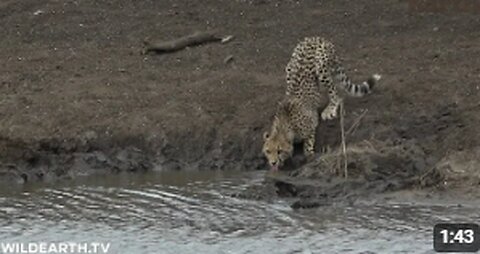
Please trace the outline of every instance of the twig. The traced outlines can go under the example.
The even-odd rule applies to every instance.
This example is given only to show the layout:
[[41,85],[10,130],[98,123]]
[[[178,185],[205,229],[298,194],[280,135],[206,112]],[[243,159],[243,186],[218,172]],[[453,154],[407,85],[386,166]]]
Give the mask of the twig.
[[224,44],[229,42],[235,38],[233,35],[230,35],[226,36],[221,39],[221,43]]
[[365,116],[368,111],[368,109],[365,109],[362,114],[358,117],[357,118],[352,125],[347,131],[346,134],[347,136],[354,132],[356,130],[360,123],[361,119]]
[[226,43],[233,39],[233,36],[230,35],[223,38],[218,36],[211,32],[195,32],[195,33],[176,39],[168,41],[162,42],[156,42],[152,43],[145,41],[145,48],[143,52],[145,54],[150,52],[154,52],[160,54],[165,53],[169,53],[181,50],[187,47],[191,46],[195,46],[207,43],[214,42],[219,42]]
[[345,114],[343,100],[340,104],[340,119],[341,135],[342,151],[344,162],[344,176],[346,180],[348,177],[348,166],[346,148],[345,134],[344,123],[344,116]]
[[227,64],[233,60],[234,58],[234,56],[233,55],[229,55],[224,59],[224,63]]
[[433,166],[432,166],[425,171],[421,176],[420,174],[419,181],[420,183],[424,182],[425,178],[429,175],[436,169],[435,165]]

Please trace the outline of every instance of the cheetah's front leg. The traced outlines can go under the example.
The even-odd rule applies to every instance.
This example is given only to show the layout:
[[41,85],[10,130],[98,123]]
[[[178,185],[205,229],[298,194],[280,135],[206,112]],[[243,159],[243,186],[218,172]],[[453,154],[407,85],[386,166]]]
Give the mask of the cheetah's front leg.
[[319,122],[317,109],[313,109],[306,112],[305,112],[307,117],[303,119],[302,129],[303,145],[304,154],[308,162],[314,159],[315,151],[316,132]]
[[309,161],[313,160],[315,152],[315,132],[312,132],[304,141],[303,147],[305,158],[306,156],[307,161]]

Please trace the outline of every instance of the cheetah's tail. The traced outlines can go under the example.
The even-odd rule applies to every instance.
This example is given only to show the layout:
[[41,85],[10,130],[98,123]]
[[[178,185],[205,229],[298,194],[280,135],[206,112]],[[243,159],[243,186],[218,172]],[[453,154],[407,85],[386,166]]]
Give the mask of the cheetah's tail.
[[373,88],[381,78],[381,75],[377,74],[374,74],[369,78],[365,81],[360,84],[355,84],[348,78],[344,72],[340,72],[336,77],[341,85],[348,94],[355,97],[361,97],[367,94],[371,93],[371,92]]

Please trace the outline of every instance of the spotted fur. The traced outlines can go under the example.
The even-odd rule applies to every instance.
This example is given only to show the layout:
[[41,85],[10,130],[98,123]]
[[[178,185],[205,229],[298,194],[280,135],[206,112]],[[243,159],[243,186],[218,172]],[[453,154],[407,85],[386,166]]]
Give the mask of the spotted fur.
[[286,67],[286,79],[287,85],[285,97],[279,104],[270,131],[264,134],[263,152],[272,168],[276,170],[287,159],[292,156],[294,141],[304,143],[304,153],[309,159],[314,155],[315,134],[319,121],[319,108],[322,103],[321,87],[327,87],[329,102],[322,112],[320,117],[324,120],[336,118],[339,105],[343,100],[337,92],[337,86],[343,89],[351,96],[360,97],[371,92],[372,88],[380,78],[379,74],[375,74],[367,80],[359,84],[354,84],[346,74],[336,53],[332,43],[320,37],[308,37],[297,44]]

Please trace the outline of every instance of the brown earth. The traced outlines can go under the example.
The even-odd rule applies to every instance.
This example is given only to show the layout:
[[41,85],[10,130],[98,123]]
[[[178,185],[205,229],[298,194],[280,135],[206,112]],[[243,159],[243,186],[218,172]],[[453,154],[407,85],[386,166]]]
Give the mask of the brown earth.
[[[401,179],[402,174],[392,178],[400,170],[410,177],[417,177],[434,172],[431,185],[445,184],[446,179],[468,179],[468,185],[478,187],[478,169],[480,70],[480,16],[466,13],[424,13],[410,12],[407,2],[395,0],[379,1],[366,0],[290,1],[271,0],[143,1],[110,0],[106,1],[9,0],[0,2],[0,44],[0,176],[2,180],[21,182],[52,179],[100,171],[125,171],[179,169],[265,169],[260,150],[262,133],[268,126],[277,102],[284,93],[284,68],[297,41],[306,36],[323,36],[335,43],[351,78],[360,81],[376,71],[384,76],[375,92],[366,98],[347,100],[345,126],[350,127],[364,110],[368,110],[357,129],[347,140],[349,146],[367,141],[385,145],[391,152],[402,147],[415,150],[414,157],[389,153],[393,158],[378,157],[384,167],[381,179]],[[141,55],[144,40],[169,40],[198,31],[213,31],[221,35],[234,35],[236,39],[226,44],[213,43],[163,55]],[[340,135],[338,121],[329,121],[319,128],[319,146],[337,147]],[[234,60],[225,64],[224,59],[231,54]],[[306,166],[318,168],[318,161]],[[289,173],[292,179],[299,176]]]

